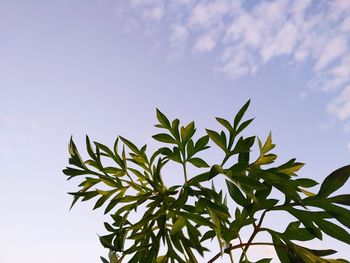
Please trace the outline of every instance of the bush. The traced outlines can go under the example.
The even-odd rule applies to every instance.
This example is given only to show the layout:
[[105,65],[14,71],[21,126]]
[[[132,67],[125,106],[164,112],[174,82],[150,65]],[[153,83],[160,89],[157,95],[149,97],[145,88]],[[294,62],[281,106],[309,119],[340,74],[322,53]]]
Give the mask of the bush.
[[[343,167],[330,174],[322,183],[317,193],[307,189],[316,186],[317,182],[308,178],[298,178],[296,174],[303,164],[293,159],[278,166],[271,165],[278,156],[270,152],[275,148],[270,134],[264,143],[254,136],[240,136],[253,119],[242,121],[249,104],[249,100],[239,111],[232,122],[222,118],[215,118],[223,127],[223,131],[206,130],[206,135],[195,140],[195,122],[182,126],[177,118],[171,121],[157,109],[158,128],[163,131],[152,137],[165,145],[151,154],[147,153],[147,146],[138,147],[126,138],[118,136],[112,149],[96,141],[92,144],[86,136],[86,146],[89,159],[84,162],[71,138],[69,146],[69,164],[73,167],[67,167],[63,172],[70,179],[76,177],[81,178],[80,190],[69,194],[74,196],[72,206],[79,200],[86,201],[97,197],[94,210],[105,205],[104,213],[111,213],[112,223],[103,223],[109,234],[99,237],[103,246],[110,249],[109,260],[101,257],[103,262],[143,262],[202,262],[207,248],[206,244],[216,238],[220,249],[208,262],[213,262],[224,254],[229,254],[233,263],[232,251],[239,248],[241,252],[239,262],[250,262],[247,253],[251,246],[262,245],[273,246],[281,262],[348,262],[340,259],[335,260],[323,258],[337,252],[331,249],[317,250],[300,246],[301,242],[321,238],[325,234],[350,245],[350,235],[347,230],[350,226],[350,211],[344,207],[350,205],[350,194],[334,195],[334,192],[345,184],[350,175],[350,166]],[[295,221],[289,223],[284,232],[279,232],[263,225],[266,213],[280,211],[292,215]],[[182,185],[165,186],[162,179],[164,170],[171,162],[182,166],[184,182]],[[202,158],[209,148],[209,141],[224,154],[222,163],[212,165]],[[219,191],[215,188],[213,181],[216,176],[226,178],[226,186]],[[257,158],[251,159],[251,150],[256,141],[260,151]],[[254,242],[256,235],[263,232],[267,234],[267,242]],[[241,234],[243,228],[251,229],[250,237],[244,242]],[[200,173],[190,176],[188,166],[194,166]],[[257,262],[270,262],[271,258],[263,258]],[[275,199],[277,190],[283,198]]]

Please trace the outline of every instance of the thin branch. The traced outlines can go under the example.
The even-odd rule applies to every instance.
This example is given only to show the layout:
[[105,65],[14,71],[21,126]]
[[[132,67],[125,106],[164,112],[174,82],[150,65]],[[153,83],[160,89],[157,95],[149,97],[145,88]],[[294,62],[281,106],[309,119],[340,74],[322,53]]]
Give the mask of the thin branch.
[[246,257],[247,250],[248,250],[250,245],[255,237],[259,231],[267,211],[266,209],[262,214],[258,223],[255,227],[254,225],[254,230],[248,241],[246,246],[245,246],[242,254],[239,261],[240,263],[245,255]]
[[[244,243],[242,244],[235,245],[233,246],[231,245],[224,250],[224,253],[228,253],[233,250],[239,248],[241,248],[247,245],[248,245],[248,243]],[[263,242],[258,242],[254,243],[250,243],[249,245],[267,245],[271,246],[275,245],[273,243]],[[216,261],[222,254],[220,253],[218,253],[211,259],[206,263],[212,263]]]
[[[244,256],[247,261],[248,259],[246,252],[243,247],[243,246],[240,248],[242,249],[242,253]],[[238,233],[238,238],[240,242],[241,246],[243,243],[242,240],[239,234]]]

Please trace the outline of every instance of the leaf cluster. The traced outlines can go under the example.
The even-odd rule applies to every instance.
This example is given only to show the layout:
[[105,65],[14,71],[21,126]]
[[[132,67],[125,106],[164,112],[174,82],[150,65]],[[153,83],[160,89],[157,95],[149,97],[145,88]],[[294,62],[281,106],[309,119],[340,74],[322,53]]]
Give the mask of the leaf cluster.
[[[252,245],[269,245],[274,247],[281,262],[346,262],[345,260],[325,258],[337,252],[331,249],[315,250],[295,244],[295,241],[308,241],[328,235],[350,245],[350,211],[345,207],[350,205],[350,194],[337,195],[333,194],[346,183],[350,174],[350,166],[343,167],[330,174],[322,183],[318,192],[313,192],[309,189],[317,185],[317,181],[307,178],[298,178],[297,173],[303,164],[292,159],[278,166],[273,165],[278,156],[271,152],[274,148],[271,132],[264,142],[254,136],[243,136],[242,133],[254,119],[242,120],[250,104],[249,100],[231,121],[221,118],[215,118],[223,129],[218,131],[206,128],[206,134],[195,140],[196,129],[194,121],[183,126],[177,118],[171,121],[160,111],[156,110],[159,132],[152,137],[163,145],[150,155],[147,151],[147,145],[139,147],[126,138],[118,136],[112,148],[97,142],[91,142],[87,135],[86,140],[87,160],[83,160],[72,138],[69,144],[69,166],[62,171],[69,178],[80,178],[79,191],[70,193],[73,197],[72,207],[77,201],[87,201],[95,198],[94,209],[104,207],[104,213],[111,215],[112,223],[104,223],[108,234],[99,237],[103,246],[110,249],[109,260],[101,257],[102,262],[123,262],[127,257],[129,262],[199,262],[198,255],[202,257],[208,249],[204,244],[210,240],[216,239],[220,247],[220,252],[207,262],[213,262],[225,253],[231,255],[231,250],[241,249],[240,262],[249,262],[248,251]],[[285,232],[278,232],[263,225],[266,214],[281,211],[291,215],[296,219],[286,227]],[[182,167],[184,181],[183,185],[166,186],[163,181],[163,170],[170,163],[176,163]],[[198,155],[209,149],[209,143],[224,154],[220,164],[211,164]],[[271,236],[271,242],[259,243],[253,241],[257,234],[263,232]],[[225,177],[226,186],[218,192],[214,185],[214,177]],[[242,229],[249,226],[252,230],[250,237],[244,242],[241,236]],[[257,143],[259,150],[259,156],[252,161],[251,151]],[[188,166],[196,167],[201,172],[190,176],[188,172]],[[278,191],[284,200],[275,199],[272,191]],[[268,257],[258,262],[271,262]],[[229,207],[230,202],[235,204]]]

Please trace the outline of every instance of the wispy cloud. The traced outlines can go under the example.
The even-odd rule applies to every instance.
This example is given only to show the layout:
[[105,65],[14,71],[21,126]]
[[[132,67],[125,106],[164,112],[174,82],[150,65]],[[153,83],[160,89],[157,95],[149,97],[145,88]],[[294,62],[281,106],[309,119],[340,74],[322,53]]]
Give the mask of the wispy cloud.
[[41,142],[43,139],[53,135],[56,131],[46,129],[41,125],[37,122],[29,119],[24,119],[18,118],[11,116],[0,116],[0,128],[1,126],[0,135],[0,156],[10,156],[16,153],[16,151],[21,151],[25,146],[29,146],[31,149],[42,150],[44,146]]
[[331,113],[336,115],[340,120],[344,120],[349,118],[350,116],[350,85],[346,87],[345,87],[339,96],[334,99],[328,106],[327,110]]
[[213,65],[232,78],[236,78],[246,74],[253,74],[267,63],[279,57],[283,57],[293,64],[306,62],[311,63],[314,75],[310,81],[310,87],[327,92],[333,91],[341,94],[328,105],[328,112],[333,114],[340,120],[344,120],[350,117],[345,109],[350,101],[346,87],[350,82],[350,0],[306,0],[238,1],[222,0],[210,1],[174,0],[170,1],[150,0],[131,0],[123,4],[123,13],[130,24],[143,28],[148,32],[150,28],[161,27],[163,32],[167,32],[171,50],[171,59],[176,59],[187,53],[207,53],[215,50],[218,55],[220,65]]

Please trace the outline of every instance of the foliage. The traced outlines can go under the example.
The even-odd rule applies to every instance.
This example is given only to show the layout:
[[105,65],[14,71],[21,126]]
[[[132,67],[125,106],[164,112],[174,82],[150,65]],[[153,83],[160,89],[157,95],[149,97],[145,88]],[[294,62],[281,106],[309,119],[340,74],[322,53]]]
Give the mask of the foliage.
[[[343,167],[333,172],[323,181],[318,192],[314,193],[307,189],[316,186],[317,182],[308,178],[298,178],[296,174],[303,164],[293,159],[278,166],[271,165],[278,157],[271,152],[275,147],[270,133],[264,143],[254,136],[245,137],[241,135],[253,119],[242,121],[249,104],[249,100],[239,111],[232,122],[222,118],[215,118],[223,127],[223,131],[206,130],[206,135],[195,140],[195,122],[182,126],[177,118],[171,121],[157,109],[158,128],[162,131],[152,137],[165,145],[149,155],[146,146],[138,147],[126,138],[118,136],[112,149],[98,142],[92,143],[86,136],[86,150],[90,158],[84,162],[71,138],[69,146],[69,164],[73,167],[68,167],[62,172],[70,178],[81,177],[80,190],[69,194],[74,196],[72,206],[79,200],[84,201],[97,198],[94,209],[105,205],[104,213],[111,213],[112,223],[103,223],[109,234],[99,237],[103,246],[110,249],[109,260],[101,257],[103,262],[122,262],[129,257],[128,262],[198,262],[208,249],[204,244],[215,238],[218,242],[221,250],[207,262],[213,262],[225,253],[229,254],[232,262],[231,250],[241,249],[240,262],[249,262],[247,251],[250,247],[256,245],[269,245],[273,246],[281,262],[348,262],[340,259],[324,259],[337,251],[331,249],[315,250],[301,246],[299,241],[321,239],[324,234],[349,244],[350,211],[345,207],[350,205],[350,194],[334,195],[334,192],[345,184],[350,174],[350,166]],[[289,223],[283,233],[263,226],[265,214],[275,211],[283,212],[293,216],[296,220]],[[182,166],[184,181],[183,185],[165,186],[162,171],[171,163],[176,163]],[[221,164],[210,165],[201,156],[208,151],[210,140],[224,155]],[[219,191],[215,189],[213,181],[215,177],[224,177],[226,181],[225,189]],[[254,242],[256,235],[262,232],[269,234],[268,242]],[[241,236],[242,228],[251,227],[252,233],[245,243]],[[257,141],[260,152],[257,158],[252,161],[251,150]],[[193,176],[188,175],[189,166],[197,167],[191,171],[201,171]],[[274,199],[277,190],[284,200]],[[270,262],[271,258],[264,258],[257,262]]]

